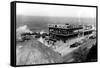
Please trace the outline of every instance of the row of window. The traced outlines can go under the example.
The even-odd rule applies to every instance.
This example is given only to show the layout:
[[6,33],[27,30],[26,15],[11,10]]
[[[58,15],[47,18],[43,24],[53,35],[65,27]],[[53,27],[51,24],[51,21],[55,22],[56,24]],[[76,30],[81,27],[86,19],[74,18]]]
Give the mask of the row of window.
[[83,28],[83,26],[81,25],[60,25],[62,24],[59,25],[51,24],[47,27],[59,28],[67,29],[68,28],[72,29],[73,28]]
[[72,34],[74,32],[70,30],[69,31],[65,30],[55,30],[51,29],[50,32],[50,33],[61,34]]

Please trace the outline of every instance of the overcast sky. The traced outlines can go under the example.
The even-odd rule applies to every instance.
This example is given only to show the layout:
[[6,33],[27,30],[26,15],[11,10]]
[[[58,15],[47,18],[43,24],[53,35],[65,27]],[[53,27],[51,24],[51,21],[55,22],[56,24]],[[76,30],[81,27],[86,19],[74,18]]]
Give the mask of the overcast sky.
[[35,4],[21,3],[17,3],[17,7],[16,5],[17,10],[17,14],[20,15],[36,16],[47,16],[62,17],[92,17],[92,18],[96,17],[96,8],[88,7],[82,7],[70,6],[66,6],[52,5],[39,4]]

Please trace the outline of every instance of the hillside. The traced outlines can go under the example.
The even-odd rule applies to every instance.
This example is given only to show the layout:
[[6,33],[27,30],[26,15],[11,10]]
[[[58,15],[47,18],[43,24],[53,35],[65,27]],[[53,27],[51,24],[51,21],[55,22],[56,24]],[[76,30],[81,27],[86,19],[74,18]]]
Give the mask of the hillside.
[[55,63],[62,62],[61,56],[57,53],[53,51],[49,48],[44,45],[38,41],[34,40],[29,40],[31,41],[27,41],[22,43],[18,43],[16,47],[16,53],[17,65],[21,65],[36,64],[42,64],[51,63]]

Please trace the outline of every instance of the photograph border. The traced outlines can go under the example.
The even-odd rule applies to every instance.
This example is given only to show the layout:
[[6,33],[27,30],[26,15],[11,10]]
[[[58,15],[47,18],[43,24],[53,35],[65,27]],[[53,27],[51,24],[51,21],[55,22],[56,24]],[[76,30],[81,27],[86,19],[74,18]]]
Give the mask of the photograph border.
[[10,13],[11,11],[10,15],[11,13],[10,18],[10,22],[11,20],[10,27],[11,25],[10,31],[11,29],[10,34],[11,32],[10,37],[11,37],[10,42],[11,46],[10,47],[10,65],[14,67],[27,66],[34,66],[47,65],[51,65],[62,64],[66,64],[79,63],[91,63],[89,62],[76,62],[62,63],[54,63],[42,64],[38,64],[24,65],[16,65],[16,3],[20,3],[33,4],[40,4],[49,5],[53,5],[66,6],[70,6],[83,7],[87,7],[96,8],[96,35],[97,39],[96,37],[97,47],[97,61],[95,62],[98,62],[98,6],[86,5],[70,4],[64,4],[56,3],[52,3],[38,2],[34,2],[20,1],[12,1],[10,4]]

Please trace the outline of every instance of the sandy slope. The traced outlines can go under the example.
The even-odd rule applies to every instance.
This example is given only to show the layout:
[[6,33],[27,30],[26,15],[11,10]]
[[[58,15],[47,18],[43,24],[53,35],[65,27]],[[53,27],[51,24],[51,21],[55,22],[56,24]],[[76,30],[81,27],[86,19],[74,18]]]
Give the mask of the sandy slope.
[[18,43],[16,49],[16,57],[17,55],[16,59],[17,61],[17,65],[24,65],[33,64],[37,64],[52,63],[57,63],[62,61],[61,56],[57,53],[53,51],[49,48],[44,45],[38,41],[34,40],[29,40],[31,41],[27,41],[22,43]]

